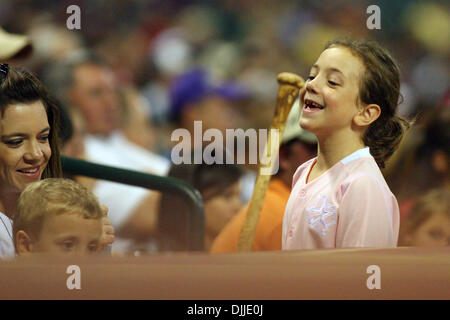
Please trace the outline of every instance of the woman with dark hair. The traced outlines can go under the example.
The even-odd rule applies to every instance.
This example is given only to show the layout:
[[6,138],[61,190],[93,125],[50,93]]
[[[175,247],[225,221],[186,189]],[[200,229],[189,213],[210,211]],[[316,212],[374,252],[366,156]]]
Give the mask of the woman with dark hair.
[[[27,185],[42,179],[53,177],[61,177],[62,173],[60,160],[58,134],[60,119],[60,111],[58,105],[38,79],[30,73],[21,69],[9,68],[8,64],[1,64],[0,69],[0,258],[14,257],[14,250],[12,228],[12,218],[15,214],[18,198]],[[104,223],[104,242],[112,242],[114,238],[106,237],[105,232],[112,233],[106,217]]]
[[[242,173],[238,166],[231,164],[188,164],[174,165],[171,169],[168,176],[174,178],[187,182],[200,191],[203,199],[205,212],[205,250],[209,251],[209,249],[214,239],[233,216],[238,212],[242,205],[240,198],[239,178],[241,177]],[[167,194],[163,194],[161,202],[159,218],[159,246],[161,251],[182,251],[187,249],[187,242],[186,225],[188,222],[188,218],[186,210],[187,207],[181,199],[172,195]]]

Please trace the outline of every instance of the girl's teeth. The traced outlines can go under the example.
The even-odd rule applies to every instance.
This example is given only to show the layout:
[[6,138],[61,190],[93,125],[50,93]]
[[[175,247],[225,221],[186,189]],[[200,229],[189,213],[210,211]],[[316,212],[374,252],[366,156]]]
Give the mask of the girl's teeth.
[[320,105],[310,100],[309,100],[306,102],[306,106],[310,108],[315,108],[322,109],[324,108]]

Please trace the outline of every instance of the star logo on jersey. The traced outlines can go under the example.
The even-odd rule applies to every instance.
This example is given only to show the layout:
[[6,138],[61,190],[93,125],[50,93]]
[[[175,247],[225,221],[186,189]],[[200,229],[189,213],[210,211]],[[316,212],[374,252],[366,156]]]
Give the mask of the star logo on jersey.
[[324,236],[330,225],[336,224],[336,211],[337,207],[333,204],[329,203],[327,197],[325,195],[321,195],[320,199],[316,202],[315,206],[311,207],[306,210],[308,222],[311,228],[315,230],[322,236]]

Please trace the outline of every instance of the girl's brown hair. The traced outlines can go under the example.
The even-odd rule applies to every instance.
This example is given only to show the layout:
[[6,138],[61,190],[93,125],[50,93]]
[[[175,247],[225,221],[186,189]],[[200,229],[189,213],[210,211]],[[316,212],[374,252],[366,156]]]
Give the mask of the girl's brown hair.
[[343,47],[348,49],[355,55],[361,59],[365,67],[365,71],[361,78],[358,100],[365,104],[377,104],[381,109],[381,113],[378,119],[371,124],[366,131],[363,137],[364,144],[369,146],[371,154],[375,159],[380,168],[385,168],[385,162],[394,152],[398,146],[402,138],[405,131],[410,127],[411,123],[407,120],[394,115],[399,102],[400,94],[400,73],[397,65],[389,53],[376,42],[367,40],[353,40],[340,38],[327,43],[325,49],[332,47]]
[[42,179],[52,177],[62,177],[62,172],[60,159],[58,135],[60,118],[60,113],[58,104],[55,99],[51,96],[39,79],[29,72],[23,69],[10,68],[5,64],[1,65],[2,71],[0,74],[0,114],[2,118],[7,107],[13,104],[20,103],[30,104],[37,101],[41,101],[45,108],[50,128],[49,142],[52,153],[47,166],[42,175]]

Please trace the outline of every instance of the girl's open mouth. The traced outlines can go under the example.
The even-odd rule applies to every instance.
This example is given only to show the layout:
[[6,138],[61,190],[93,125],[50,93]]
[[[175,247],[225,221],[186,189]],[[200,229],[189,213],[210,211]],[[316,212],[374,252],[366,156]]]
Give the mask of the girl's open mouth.
[[316,112],[321,110],[325,108],[321,105],[311,100],[307,99],[306,98],[304,102],[304,106],[303,110],[306,112]]

